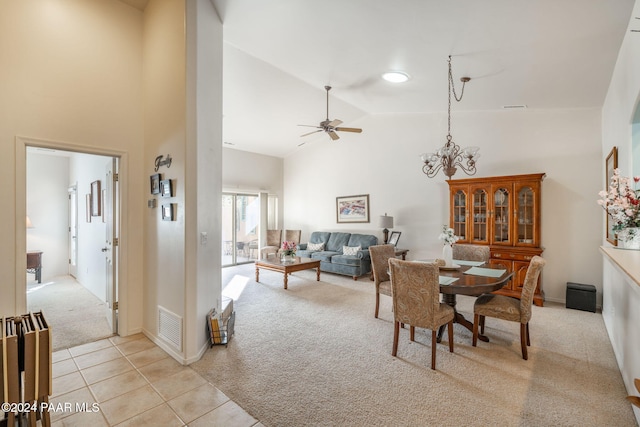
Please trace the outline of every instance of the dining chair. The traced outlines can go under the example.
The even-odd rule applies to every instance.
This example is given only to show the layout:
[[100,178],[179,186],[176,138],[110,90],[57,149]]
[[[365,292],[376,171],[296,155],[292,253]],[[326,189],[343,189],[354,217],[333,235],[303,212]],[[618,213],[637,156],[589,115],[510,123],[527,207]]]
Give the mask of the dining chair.
[[261,248],[260,251],[261,258],[264,259],[271,255],[276,255],[281,245],[282,230],[280,229],[278,230],[267,230],[266,245]]
[[301,230],[285,230],[285,234],[284,241],[291,241],[295,243],[298,245],[300,244],[301,234]]
[[432,346],[431,368],[435,370],[437,337],[438,327],[448,323],[449,352],[453,352],[453,330],[454,308],[440,301],[439,269],[436,263],[421,263],[390,258],[389,262],[394,316],[394,338],[392,354],[395,358],[397,353],[400,324],[408,324],[410,328],[410,340],[414,342],[415,334],[415,327],[431,329],[432,333]]
[[477,298],[474,304],[474,315],[473,336],[472,345],[476,347],[478,336],[478,328],[480,327],[480,333],[484,334],[485,317],[487,316],[520,323],[520,336],[522,355],[523,359],[528,360],[527,346],[530,346],[529,322],[532,316],[532,309],[533,297],[539,276],[546,261],[542,258],[538,256],[534,256],[530,262],[525,278],[523,288],[520,299],[501,295],[489,294],[484,294]]
[[376,300],[374,317],[378,318],[380,299],[380,294],[391,296],[391,284],[389,274],[389,264],[388,260],[395,257],[395,250],[393,245],[386,244],[388,245],[378,245],[370,246],[369,250],[371,261],[372,270],[375,286],[376,296]]
[[452,248],[453,252],[453,260],[482,261],[488,264],[490,257],[490,250],[489,246],[479,245],[454,244]]

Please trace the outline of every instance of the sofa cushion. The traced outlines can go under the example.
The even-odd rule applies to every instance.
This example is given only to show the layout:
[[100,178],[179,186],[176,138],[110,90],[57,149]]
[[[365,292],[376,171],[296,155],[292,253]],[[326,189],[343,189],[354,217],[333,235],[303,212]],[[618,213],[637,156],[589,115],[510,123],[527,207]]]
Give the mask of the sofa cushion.
[[332,233],[328,232],[319,232],[315,231],[317,232],[312,232],[312,233],[309,239],[309,242],[314,243],[325,243],[325,247]]
[[357,254],[361,249],[361,247],[359,246],[354,247],[348,246],[343,246],[343,250],[342,251],[343,255],[357,255]]
[[340,254],[339,252],[329,251],[317,251],[319,252],[314,252],[311,254],[311,258],[315,259],[319,259],[320,261],[331,262],[333,257]]
[[325,243],[324,242],[316,243],[309,242],[307,245],[306,250],[309,251],[320,251],[324,250]]
[[331,258],[332,264],[355,266],[360,267],[362,263],[362,259],[357,256],[349,255],[343,255],[337,254]]
[[325,247],[327,251],[342,252],[343,246],[359,246],[357,245],[348,245],[351,234],[349,233],[335,232],[331,234]]
[[372,235],[358,234],[351,234],[347,246],[353,247],[356,246],[361,246],[362,249],[367,249],[371,246],[378,244],[378,240],[376,236]]

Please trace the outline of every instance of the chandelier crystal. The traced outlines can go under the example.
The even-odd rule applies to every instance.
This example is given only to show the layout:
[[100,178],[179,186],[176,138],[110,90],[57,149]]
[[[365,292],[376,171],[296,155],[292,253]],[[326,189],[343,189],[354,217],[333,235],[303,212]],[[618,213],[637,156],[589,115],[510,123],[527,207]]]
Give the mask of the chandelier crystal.
[[448,131],[445,145],[441,147],[434,153],[425,153],[421,154],[421,158],[424,163],[422,170],[428,177],[432,178],[441,170],[450,179],[456,172],[458,168],[462,169],[467,175],[474,175],[476,172],[476,161],[480,156],[479,151],[479,147],[472,146],[462,149],[452,140],[451,131],[451,96],[452,92],[457,103],[461,101],[464,93],[464,89],[466,82],[470,81],[470,77],[463,77],[459,80],[463,82],[460,97],[457,96],[453,82],[451,62],[451,56],[449,56],[448,65]]

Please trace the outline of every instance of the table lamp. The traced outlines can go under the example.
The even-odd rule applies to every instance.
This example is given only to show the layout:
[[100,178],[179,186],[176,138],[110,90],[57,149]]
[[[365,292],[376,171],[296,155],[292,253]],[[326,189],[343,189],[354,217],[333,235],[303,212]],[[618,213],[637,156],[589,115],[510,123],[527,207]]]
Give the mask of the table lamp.
[[388,217],[386,213],[384,215],[379,217],[379,227],[384,228],[383,230],[384,238],[384,244],[387,244],[388,240],[388,238],[389,228],[393,228],[393,217],[389,215]]

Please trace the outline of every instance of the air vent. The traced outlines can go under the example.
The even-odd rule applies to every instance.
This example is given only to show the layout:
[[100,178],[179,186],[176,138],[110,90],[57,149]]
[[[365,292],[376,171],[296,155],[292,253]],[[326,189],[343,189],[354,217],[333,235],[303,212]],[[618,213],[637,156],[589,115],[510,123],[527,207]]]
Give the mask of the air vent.
[[166,309],[158,305],[158,335],[174,347],[177,351],[182,351],[182,318]]
[[527,107],[527,105],[505,105],[501,108],[506,109],[526,109]]

